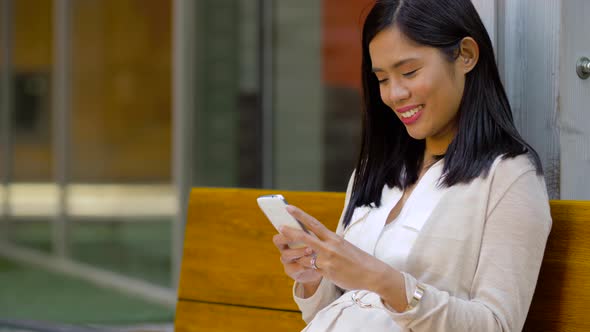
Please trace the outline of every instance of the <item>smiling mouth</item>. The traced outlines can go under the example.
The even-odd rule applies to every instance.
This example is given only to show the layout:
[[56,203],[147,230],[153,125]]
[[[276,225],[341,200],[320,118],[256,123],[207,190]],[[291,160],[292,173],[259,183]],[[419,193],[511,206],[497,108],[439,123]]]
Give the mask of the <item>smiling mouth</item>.
[[420,105],[416,107],[400,114],[401,117],[407,119],[411,118],[413,116],[421,110],[423,109],[423,105]]

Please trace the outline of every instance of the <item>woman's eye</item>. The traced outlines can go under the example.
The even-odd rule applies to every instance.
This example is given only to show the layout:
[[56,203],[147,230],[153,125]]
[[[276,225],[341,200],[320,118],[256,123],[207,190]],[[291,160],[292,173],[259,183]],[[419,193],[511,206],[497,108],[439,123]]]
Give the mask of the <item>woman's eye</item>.
[[381,84],[385,83],[387,81],[386,77],[385,79],[378,79],[378,83]]
[[401,74],[405,77],[411,77],[419,70],[417,69],[403,74]]

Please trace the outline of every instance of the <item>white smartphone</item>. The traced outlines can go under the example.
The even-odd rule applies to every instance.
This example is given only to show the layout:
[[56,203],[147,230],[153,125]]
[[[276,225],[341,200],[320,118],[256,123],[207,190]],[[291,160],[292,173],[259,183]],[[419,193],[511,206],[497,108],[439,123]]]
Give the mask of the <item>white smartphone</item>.
[[[258,197],[257,200],[259,206],[269,220],[278,231],[281,226],[288,226],[293,228],[302,230],[309,233],[303,224],[287,212],[286,207],[288,203],[282,195],[278,194],[279,195],[266,195]],[[306,246],[302,243],[290,243],[289,248],[299,248]]]

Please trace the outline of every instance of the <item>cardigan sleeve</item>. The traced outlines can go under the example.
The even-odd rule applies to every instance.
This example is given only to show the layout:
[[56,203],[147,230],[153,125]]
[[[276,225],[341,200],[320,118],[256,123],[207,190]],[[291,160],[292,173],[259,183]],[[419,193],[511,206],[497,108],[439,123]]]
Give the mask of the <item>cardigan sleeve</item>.
[[[323,278],[316,292],[311,296],[307,298],[302,298],[303,290],[301,286],[297,281],[293,284],[293,297],[301,312],[303,320],[308,323],[315,317],[316,313],[322,309],[342,295],[342,290],[327,279]],[[354,171],[351,177],[346,190],[344,207],[339,220],[336,233],[338,234],[342,233],[342,223],[349,202],[354,180]]]
[[[544,180],[532,170],[520,175],[508,188],[488,213],[486,222],[476,271],[468,300],[455,297],[430,285],[424,285],[426,289],[419,304],[412,309],[401,313],[387,311],[397,324],[412,331],[477,331],[481,332],[502,331],[522,331],[535,288],[547,240],[552,224]],[[408,297],[411,297],[418,282],[411,274],[403,273]]]

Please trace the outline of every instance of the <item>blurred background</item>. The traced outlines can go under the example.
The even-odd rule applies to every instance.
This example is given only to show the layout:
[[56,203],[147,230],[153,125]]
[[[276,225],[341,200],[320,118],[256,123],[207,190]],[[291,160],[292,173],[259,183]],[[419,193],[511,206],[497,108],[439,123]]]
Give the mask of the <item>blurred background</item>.
[[354,166],[360,131],[360,29],[362,13],[372,1],[310,0],[295,1],[281,0],[0,0],[0,179],[0,328],[24,320],[70,324],[125,326],[169,324],[173,323],[187,194],[191,186],[240,187],[343,191]]
[[[361,126],[360,97],[360,33],[362,20],[372,0],[0,0],[0,331],[65,331],[59,326],[108,326],[129,331],[172,330],[188,192],[194,186],[269,188],[314,191],[344,191],[356,160]],[[581,75],[576,64],[590,55],[590,23],[584,15],[590,11],[588,0],[472,0],[490,35],[517,126],[524,138],[537,150],[543,162],[549,195],[553,199],[590,199],[590,111],[590,81]]]

